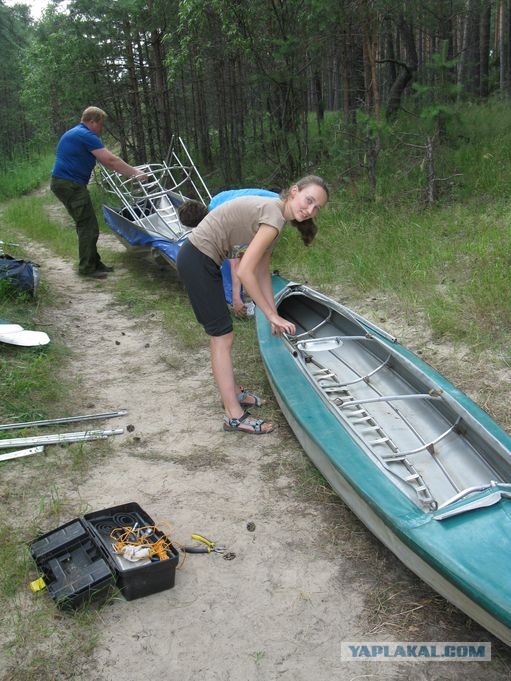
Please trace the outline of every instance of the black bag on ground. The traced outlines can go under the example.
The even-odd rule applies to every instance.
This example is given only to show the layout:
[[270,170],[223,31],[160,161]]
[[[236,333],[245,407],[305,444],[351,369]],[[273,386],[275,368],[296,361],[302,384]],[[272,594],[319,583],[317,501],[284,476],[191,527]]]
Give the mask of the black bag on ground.
[[17,259],[4,253],[0,255],[0,282],[7,281],[13,287],[19,290],[27,292],[34,297],[39,281],[39,266],[33,262]]

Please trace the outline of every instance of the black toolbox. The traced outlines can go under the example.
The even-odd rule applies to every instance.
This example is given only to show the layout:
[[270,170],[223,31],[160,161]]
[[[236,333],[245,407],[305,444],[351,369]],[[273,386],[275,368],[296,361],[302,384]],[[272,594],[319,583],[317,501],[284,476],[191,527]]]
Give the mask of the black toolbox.
[[29,548],[48,591],[57,604],[64,609],[77,609],[81,604],[103,601],[112,593],[113,587],[117,586],[127,601],[142,597],[173,587],[175,582],[175,572],[179,559],[178,551],[157,527],[148,537],[148,543],[164,541],[166,559],[148,558],[138,562],[131,562],[114,552],[115,538],[110,537],[113,530],[115,537],[146,527],[154,528],[154,521],[138,504],[132,502],[88,514],[77,518],[39,537]]

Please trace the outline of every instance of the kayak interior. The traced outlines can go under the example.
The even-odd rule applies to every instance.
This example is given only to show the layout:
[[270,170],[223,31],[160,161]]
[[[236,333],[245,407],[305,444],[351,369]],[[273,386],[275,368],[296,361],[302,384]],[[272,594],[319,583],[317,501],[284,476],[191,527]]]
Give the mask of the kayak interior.
[[439,507],[462,506],[476,491],[488,496],[497,492],[506,496],[511,492],[511,459],[509,450],[475,415],[476,406],[467,399],[464,403],[458,399],[457,391],[432,369],[398,344],[396,340],[355,313],[306,287],[294,285],[284,289],[277,301],[279,314],[296,325],[296,335],[285,337],[284,341],[300,369],[314,387],[327,407],[362,449],[393,483],[416,504],[425,511],[436,511]]

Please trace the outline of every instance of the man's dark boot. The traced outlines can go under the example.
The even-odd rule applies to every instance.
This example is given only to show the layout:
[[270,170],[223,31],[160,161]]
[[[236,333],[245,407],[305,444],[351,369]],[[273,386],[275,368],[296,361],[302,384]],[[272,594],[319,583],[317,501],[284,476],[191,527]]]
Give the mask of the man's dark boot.
[[90,278],[103,279],[107,278],[107,271],[95,270],[94,271],[85,273],[79,273],[81,277],[82,276]]

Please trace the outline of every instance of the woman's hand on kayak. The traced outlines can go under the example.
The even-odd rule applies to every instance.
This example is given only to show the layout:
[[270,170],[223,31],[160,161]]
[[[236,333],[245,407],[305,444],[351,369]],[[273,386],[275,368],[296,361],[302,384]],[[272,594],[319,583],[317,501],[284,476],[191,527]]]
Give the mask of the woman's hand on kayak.
[[291,322],[281,317],[277,314],[273,314],[269,319],[273,335],[282,335],[282,333],[286,333],[290,335],[295,335],[296,331],[295,325]]

